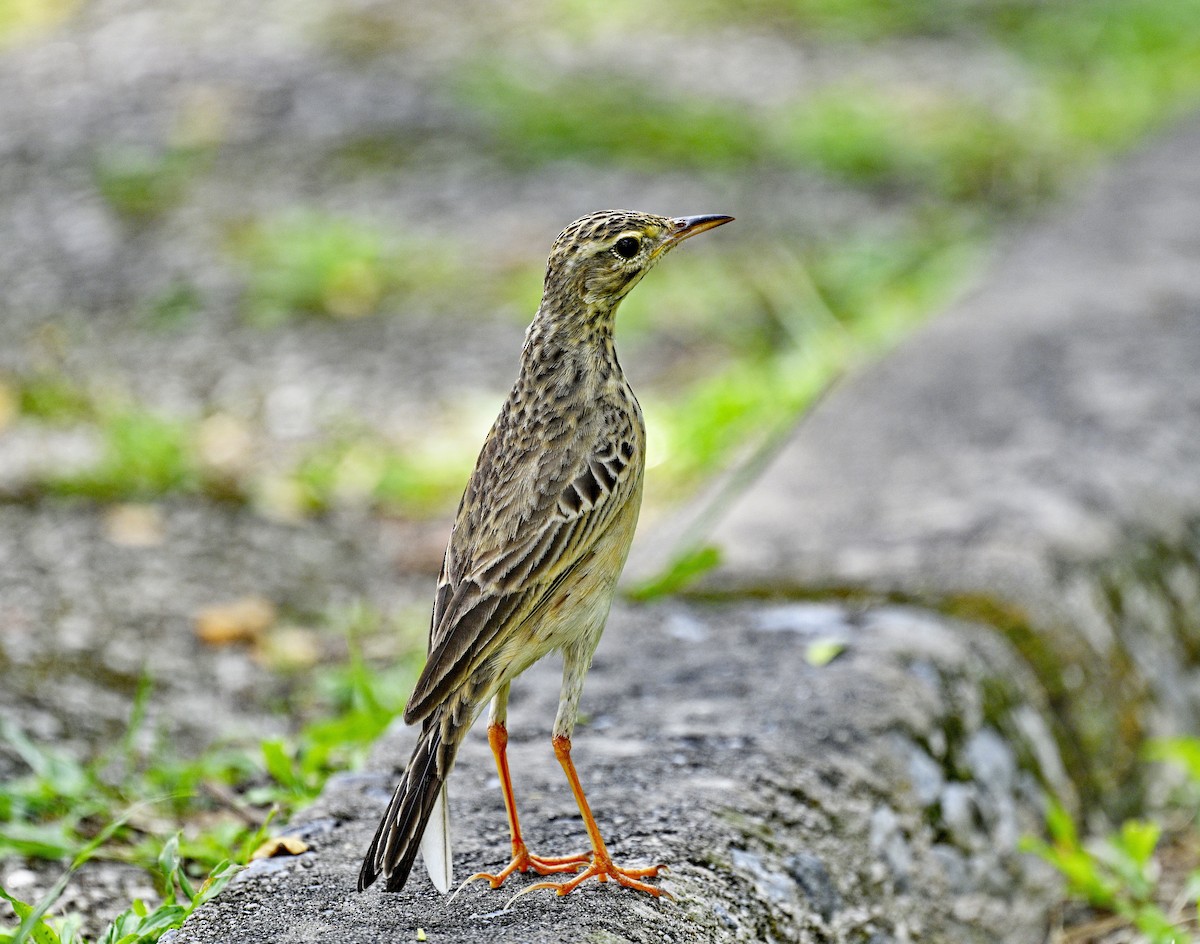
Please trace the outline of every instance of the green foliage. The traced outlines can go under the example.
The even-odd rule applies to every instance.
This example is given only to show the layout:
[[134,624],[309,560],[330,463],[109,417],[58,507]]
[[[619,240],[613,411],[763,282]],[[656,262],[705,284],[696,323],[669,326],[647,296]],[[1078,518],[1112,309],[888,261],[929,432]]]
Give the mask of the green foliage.
[[7,779],[0,787],[0,858],[13,854],[52,859],[76,854],[87,842],[80,831],[80,825],[108,809],[108,803],[94,791],[98,778],[95,769],[89,769],[64,752],[34,745],[21,731],[6,720],[0,719],[0,740],[30,768],[28,776]]
[[203,301],[199,290],[189,281],[175,281],[164,291],[148,303],[146,310],[146,320],[150,326],[158,328],[172,328],[184,322],[201,309]]
[[102,417],[103,454],[98,464],[81,472],[55,479],[49,483],[49,490],[55,494],[81,496],[101,500],[148,499],[171,493],[200,491],[204,477],[195,457],[189,425],[151,412],[130,409],[117,411]]
[[720,561],[719,548],[707,546],[687,550],[671,563],[665,571],[651,580],[631,590],[627,595],[631,600],[646,601],[678,592],[701,575],[717,566]]
[[925,191],[949,202],[989,204],[998,208],[1023,207],[1051,192],[1071,157],[1065,143],[1049,133],[1030,111],[1010,117],[972,101],[943,94],[938,97],[925,88],[916,94],[865,87],[834,88],[775,118],[777,149],[793,163],[813,167],[849,183],[915,192]]
[[266,800],[292,808],[314,799],[331,773],[361,765],[369,748],[403,708],[403,697],[416,673],[422,648],[416,637],[405,643],[399,658],[385,670],[372,669],[363,659],[358,641],[363,635],[385,631],[394,635],[396,629],[384,627],[377,613],[357,607],[345,617],[350,645],[348,662],[324,670],[317,680],[317,697],[320,707],[319,715],[290,738],[265,740],[260,746],[265,769],[273,781],[273,786],[250,793],[259,802]]
[[[710,19],[734,19],[757,23],[768,22],[778,28],[789,28],[804,35],[836,40],[873,40],[887,37],[946,34],[979,17],[986,8],[983,4],[966,5],[949,0],[909,0],[899,3],[889,0],[739,0],[738,4],[723,0],[698,0],[698,13]],[[1002,7],[1024,5],[1020,0],[990,0],[988,6]]]
[[1046,118],[1059,124],[1065,137],[1090,145],[1105,148],[1124,146],[1172,116],[1200,96],[1200,3],[1195,0],[1096,0],[1090,3],[1016,4],[1001,8],[991,16],[992,32],[1029,62],[1042,76],[1050,92],[1054,110]]
[[247,317],[260,326],[277,324],[296,314],[314,314],[337,318],[353,318],[377,313],[390,286],[383,236],[373,229],[347,221],[310,214],[299,214],[247,229],[235,239],[235,250],[248,265],[250,277],[245,302]]
[[341,319],[354,319],[377,314],[400,294],[408,298],[438,292],[463,278],[464,268],[457,255],[444,244],[427,236],[390,234],[363,223],[309,211],[299,211],[275,219],[246,225],[234,233],[229,247],[244,266],[248,280],[244,301],[245,316],[253,323],[267,328],[301,315]]
[[95,428],[101,443],[100,455],[93,464],[64,472],[48,471],[36,487],[52,495],[80,497],[101,501],[139,501],[176,493],[226,495],[230,485],[204,467],[196,448],[197,424],[176,419],[130,404],[117,397],[98,395],[64,376],[50,371],[17,378],[14,384],[18,413],[22,419],[54,426],[83,426]]
[[808,664],[816,668],[820,668],[829,664],[846,650],[847,646],[846,642],[840,639],[826,637],[812,640],[805,645],[804,658]]
[[470,449],[433,452],[402,451],[366,433],[361,436],[344,436],[316,447],[298,462],[287,478],[298,488],[297,500],[301,509],[308,514],[321,513],[339,505],[367,505],[385,512],[416,514],[443,509],[462,491],[474,454]]
[[479,444],[453,435],[404,450],[370,430],[351,432],[344,429],[295,458],[291,466],[268,473],[251,464],[233,471],[208,465],[201,454],[202,424],[169,418],[114,397],[97,396],[57,374],[45,373],[15,379],[11,385],[19,417],[46,425],[94,427],[101,441],[101,454],[94,463],[64,472],[50,471],[31,487],[49,494],[106,502],[151,500],[169,495],[189,494],[240,502],[257,499],[267,482],[284,481],[289,489],[289,514],[316,515],[340,506],[369,507],[388,513],[419,515],[444,510],[460,493]]
[[[403,632],[375,612],[361,606],[336,619],[337,629],[348,637],[349,660],[317,671],[282,707],[288,714],[314,717],[289,737],[250,745],[218,745],[190,759],[178,756],[162,738],[146,750],[137,747],[145,721],[150,682],[140,685],[125,740],[85,762],[60,750],[35,743],[11,723],[0,721],[0,744],[24,763],[29,772],[0,782],[0,858],[73,859],[73,865],[47,897],[35,906],[16,900],[1,890],[22,919],[22,929],[1,940],[85,944],[71,921],[59,922],[45,917],[76,869],[91,858],[102,857],[136,864],[153,877],[162,901],[155,907],[135,901],[95,944],[148,944],[182,921],[225,883],[260,844],[276,811],[288,815],[319,792],[330,773],[360,764],[368,748],[402,706],[400,693],[407,691],[424,648],[417,634]],[[381,639],[389,643],[389,668],[375,671],[360,655],[360,643]],[[247,810],[273,808],[260,826],[250,825]],[[220,796],[235,796],[239,809],[221,814]],[[171,834],[158,833],[162,823],[173,823]]]
[[517,164],[575,158],[655,170],[664,166],[736,168],[758,160],[763,150],[761,130],[753,117],[730,105],[696,99],[664,99],[648,94],[644,85],[606,75],[586,75],[558,79],[529,73],[526,67],[511,70],[492,65],[480,67],[461,76],[457,92],[465,105],[477,110],[489,127],[500,155]]
[[1175,765],[1183,770],[1192,786],[1200,788],[1200,738],[1184,736],[1154,739],[1147,744],[1145,752],[1147,760],[1169,763]]
[[1101,151],[1124,146],[1200,96],[1200,0],[1154,0],[1048,4],[1022,0],[966,6],[945,0],[898,3],[881,0],[754,0],[738,4],[714,2],[671,5],[685,23],[718,19],[753,23],[774,22],[808,37],[869,39],[899,35],[972,35],[999,43],[1027,65],[1031,87],[1026,93],[988,103],[952,89],[915,84],[912,88],[854,83],[830,86],[785,104],[757,107],[663,92],[652,76],[581,73],[559,76],[531,72],[528,63],[478,65],[460,80],[459,96],[489,127],[498,153],[512,164],[570,159],[656,170],[665,166],[724,170],[759,165],[816,170],[856,185],[924,192],[937,199],[1004,209],[1029,205],[1048,194],[1079,165]]
[[659,98],[642,83],[592,74],[555,80],[491,68],[463,80],[460,95],[487,117],[500,154],[515,162],[581,159],[653,170],[664,166],[727,170],[755,165],[817,169],[856,184],[932,188],[954,199],[986,198],[1016,190],[1025,180],[1038,177],[1025,166],[1041,157],[1032,146],[1040,136],[976,105],[958,100],[903,99],[892,92],[861,87],[834,88],[791,105],[764,110],[687,97]]
[[[9,722],[0,720],[0,741],[26,765],[28,773],[0,783],[0,860],[14,855],[55,860],[80,855],[107,824],[118,823],[110,835],[105,853],[148,867],[152,862],[137,830],[119,821],[119,811],[150,803],[171,815],[185,816],[204,804],[199,789],[206,782],[233,784],[257,773],[243,753],[230,749],[214,749],[197,758],[179,759],[161,743],[148,753],[135,749],[131,736],[140,729],[142,712],[150,687],[144,682],[134,703],[129,738],[85,763],[59,749],[35,743]],[[212,866],[224,856],[195,856],[196,860]]]
[[[1065,878],[1069,895],[1099,909],[1118,915],[1144,935],[1151,944],[1190,944],[1198,939],[1183,927],[1200,916],[1200,869],[1194,861],[1185,882],[1172,875],[1174,886],[1182,885],[1182,891],[1167,893],[1161,852],[1166,840],[1161,822],[1134,818],[1123,823],[1118,830],[1094,842],[1082,841],[1071,817],[1061,804],[1051,798],[1046,815],[1050,842],[1027,837],[1022,846],[1054,866]],[[1150,742],[1147,753],[1150,758],[1179,766],[1187,776],[1188,805],[1193,807],[1200,792],[1200,738],[1181,737]],[[1189,818],[1191,835],[1170,837],[1175,845],[1195,849],[1198,835],[1193,812]]]
[[644,84],[590,75],[554,80],[518,76],[493,68],[463,81],[460,95],[487,118],[498,152],[515,165],[572,158],[652,170],[665,166],[726,170],[754,165],[815,170],[857,185],[922,192],[953,202],[981,202],[1006,207],[1026,205],[1050,190],[1072,158],[1071,148],[1030,110],[1011,117],[949,92],[912,94],[860,85],[837,86],[785,106],[757,110],[705,99],[656,97]]
[[55,425],[67,425],[93,419],[96,414],[96,408],[92,398],[82,388],[56,373],[42,372],[21,379],[16,383],[18,411],[21,415],[45,423]]
[[99,156],[94,167],[94,179],[99,192],[116,211],[132,222],[143,224],[153,221],[182,203],[188,185],[206,162],[206,149],[173,148],[161,153],[135,148],[110,149]]
[[1155,944],[1181,944],[1193,938],[1181,938],[1181,930],[1163,911],[1156,900],[1157,874],[1154,853],[1161,836],[1161,828],[1158,824],[1141,820],[1130,820],[1101,843],[1091,847],[1082,844],[1068,813],[1054,801],[1046,814],[1051,843],[1027,839],[1025,849],[1038,855],[1055,867],[1066,878],[1069,894],[1093,906],[1124,917]]
[[162,845],[152,870],[164,899],[153,908],[138,899],[116,917],[100,937],[90,942],[79,933],[77,920],[69,918],[59,922],[45,916],[65,887],[69,878],[86,859],[78,859],[49,893],[36,906],[16,898],[0,887],[0,895],[10,903],[22,924],[11,934],[0,932],[0,944],[24,944],[27,940],[39,944],[154,944],[170,929],[177,928],[200,906],[215,896],[241,868],[227,861],[217,863],[197,889],[187,876],[180,853],[180,836],[176,834]]
[[80,4],[78,0],[3,0],[0,4],[0,49],[13,44],[40,31],[53,28],[73,14]]

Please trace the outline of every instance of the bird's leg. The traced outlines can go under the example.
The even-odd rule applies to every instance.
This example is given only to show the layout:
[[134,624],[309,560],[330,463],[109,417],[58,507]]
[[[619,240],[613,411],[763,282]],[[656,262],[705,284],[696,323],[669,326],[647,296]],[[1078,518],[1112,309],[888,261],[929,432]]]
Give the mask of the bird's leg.
[[564,672],[559,708],[554,726],[553,744],[555,753],[566,775],[585,825],[592,848],[591,861],[584,871],[563,883],[547,882],[537,883],[524,890],[520,894],[540,888],[552,888],[560,895],[566,895],[593,876],[603,883],[611,878],[621,885],[643,891],[655,896],[671,897],[669,893],[639,880],[657,876],[664,866],[658,865],[640,868],[621,868],[614,864],[594,819],[571,758],[571,736],[578,713],[578,705],[582,692],[583,682],[599,638],[599,632],[564,649]]
[[587,830],[592,847],[591,863],[583,872],[564,882],[542,882],[531,886],[522,893],[541,888],[555,889],[559,896],[567,895],[593,876],[603,883],[611,878],[623,886],[646,892],[654,896],[672,897],[670,893],[639,880],[655,877],[666,867],[659,865],[637,868],[625,868],[614,865],[592,814],[571,757],[571,741],[568,735],[556,735],[553,740],[555,753],[566,775]]
[[514,872],[532,870],[541,875],[578,871],[589,859],[589,853],[560,857],[544,857],[530,854],[522,838],[513,792],[506,750],[507,745],[506,712],[508,689],[506,684],[497,694],[493,701],[488,730],[488,740],[495,759],[511,835],[512,859],[508,865],[498,873],[475,873],[463,885],[479,879],[487,879],[492,888],[497,888]]

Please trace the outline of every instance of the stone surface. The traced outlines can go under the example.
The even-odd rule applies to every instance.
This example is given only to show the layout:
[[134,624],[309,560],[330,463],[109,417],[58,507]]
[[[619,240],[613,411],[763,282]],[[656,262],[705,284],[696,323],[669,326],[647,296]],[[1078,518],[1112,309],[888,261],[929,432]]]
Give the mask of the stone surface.
[[1194,123],[1106,175],[1073,212],[1022,237],[981,286],[887,357],[844,384],[814,409],[767,471],[734,502],[711,536],[723,563],[702,582],[704,592],[864,595],[909,600],[986,620],[1006,632],[1036,669],[1059,714],[1060,741],[1081,746],[1072,758],[1086,793],[1117,810],[1134,799],[1127,791],[1139,741],[1150,727],[1174,729],[1200,720],[1200,676],[1193,656],[1200,634],[1193,604],[1200,569],[1200,166],[1191,158],[1200,146],[1200,125]]
[[[995,783],[973,780],[979,741],[1000,737],[1027,759],[1038,755],[1019,720],[1024,706],[1038,704],[1038,685],[1012,649],[986,630],[896,606],[860,611],[820,606],[792,629],[773,628],[804,614],[805,606],[664,604],[616,609],[583,697],[588,720],[576,734],[574,756],[593,809],[619,863],[668,862],[671,872],[659,882],[675,902],[593,884],[565,899],[534,892],[503,909],[511,896],[535,880],[521,875],[496,892],[479,883],[465,889],[453,903],[438,895],[418,866],[403,893],[355,892],[358,865],[413,740],[400,724],[380,743],[366,772],[332,780],[321,799],[289,827],[314,848],[302,857],[255,863],[171,939],[172,943],[410,940],[421,927],[432,942],[495,940],[532,941],[865,941],[1026,942],[1036,939],[1056,885],[1041,862],[1016,852],[1017,833],[1002,816],[948,822],[942,795],[918,797],[907,770],[909,744],[928,745],[953,790],[996,798],[1024,833],[1040,826],[1039,781],[1056,775],[1029,762]],[[549,660],[528,671],[515,688],[509,723],[516,795],[530,847],[546,854],[560,854],[585,844],[584,832],[548,741],[557,696],[559,667]],[[482,729],[464,747],[451,782],[456,878],[504,865],[508,849],[503,807]],[[827,666],[815,668],[804,661],[805,642],[831,632],[844,634],[848,648]],[[953,855],[972,861],[969,873],[946,865]],[[703,642],[680,640],[677,627],[686,624]]]

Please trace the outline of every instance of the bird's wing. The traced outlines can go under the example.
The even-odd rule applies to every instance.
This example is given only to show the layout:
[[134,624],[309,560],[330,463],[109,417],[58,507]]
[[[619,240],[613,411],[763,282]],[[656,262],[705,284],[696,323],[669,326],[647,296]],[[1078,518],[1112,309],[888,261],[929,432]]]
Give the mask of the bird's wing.
[[428,661],[405,711],[406,723],[422,720],[550,596],[554,588],[586,554],[635,491],[642,471],[631,436],[599,437],[592,449],[547,449],[537,453],[503,448],[489,437],[460,509],[443,565],[434,606]]

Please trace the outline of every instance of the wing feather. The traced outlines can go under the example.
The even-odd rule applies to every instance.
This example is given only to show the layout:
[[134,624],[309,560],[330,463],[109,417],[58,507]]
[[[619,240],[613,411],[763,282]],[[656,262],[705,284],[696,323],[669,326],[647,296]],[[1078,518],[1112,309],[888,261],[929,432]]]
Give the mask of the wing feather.
[[[539,470],[544,484],[532,497],[518,489],[495,489],[503,506],[472,510],[467,507],[472,487],[478,489],[477,478],[486,477],[487,446],[460,508],[440,576],[431,625],[429,658],[405,711],[405,720],[411,724],[427,716],[446,694],[470,676],[519,627],[532,616],[581,559],[635,491],[642,470],[629,462],[635,450],[618,448],[608,437],[601,437],[602,448],[577,451],[577,461]],[[481,523],[514,520],[525,521],[514,539],[499,539]],[[509,483],[520,479],[510,475]]]

